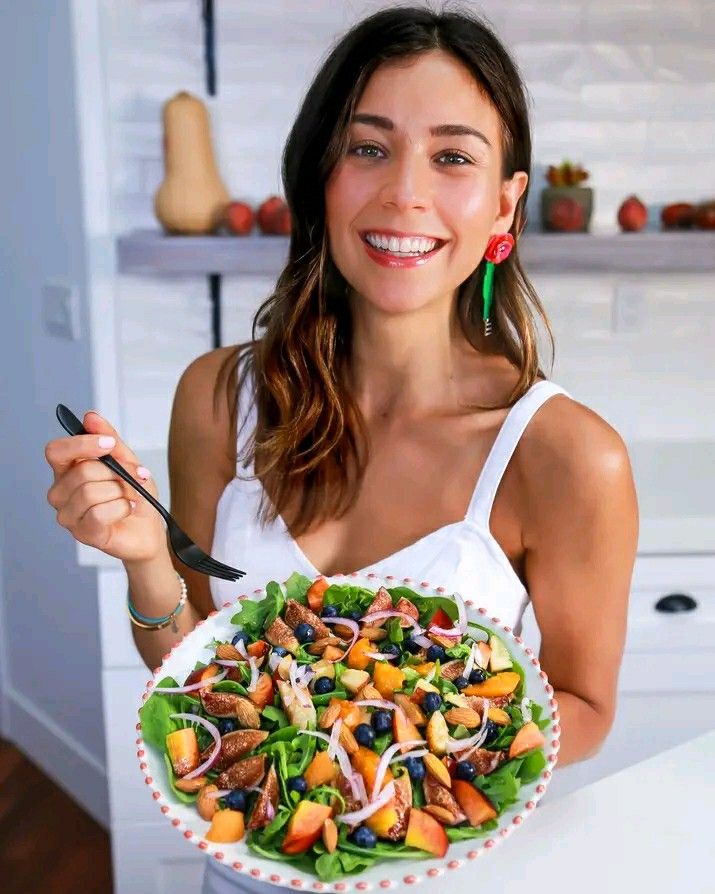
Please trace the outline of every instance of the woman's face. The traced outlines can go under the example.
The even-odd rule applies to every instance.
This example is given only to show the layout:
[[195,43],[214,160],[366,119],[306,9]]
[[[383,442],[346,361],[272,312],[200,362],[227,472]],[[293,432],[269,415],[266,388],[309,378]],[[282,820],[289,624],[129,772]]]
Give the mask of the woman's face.
[[[526,186],[527,174],[519,171],[510,181],[501,181],[500,121],[497,112],[480,91],[467,69],[447,54],[436,50],[406,62],[384,64],[370,77],[350,125],[347,155],[337,164],[326,185],[326,208],[329,245],[333,261],[358,296],[387,314],[413,311],[436,302],[450,304],[457,288],[479,265],[491,234],[507,232],[512,223],[516,203]],[[428,251],[420,256],[402,258],[367,245],[366,234],[389,236],[390,231],[440,240],[432,251],[429,243],[396,242],[397,234],[387,244],[389,251]],[[477,135],[469,133],[430,132],[443,124],[476,130]],[[360,116],[379,116],[380,121],[358,120]]]

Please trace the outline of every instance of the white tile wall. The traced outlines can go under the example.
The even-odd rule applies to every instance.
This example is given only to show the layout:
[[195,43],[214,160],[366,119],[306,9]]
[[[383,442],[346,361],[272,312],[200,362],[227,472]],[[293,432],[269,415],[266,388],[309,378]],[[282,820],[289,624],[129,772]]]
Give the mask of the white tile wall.
[[[710,0],[531,0],[489,1],[476,5],[511,48],[531,94],[535,165],[531,202],[538,198],[545,166],[569,156],[588,168],[595,191],[594,232],[615,231],[615,213],[622,199],[633,191],[654,208],[676,200],[698,201],[715,197],[715,53],[715,4]],[[193,0],[103,0],[111,126],[112,203],[115,232],[156,225],[151,199],[162,178],[160,113],[163,101],[183,88],[202,96],[210,109],[217,162],[231,195],[255,205],[280,190],[280,152],[305,89],[333,40],[358,17],[390,3],[364,0],[273,0],[266,4],[232,0],[217,2],[218,97],[210,100],[204,93],[201,3]],[[715,317],[712,276],[630,277],[642,291],[642,320],[635,332],[613,332],[611,322],[614,291],[624,276],[540,276],[534,280],[556,330],[556,363],[550,375],[611,422],[628,439],[715,438]],[[122,277],[119,283],[122,383],[127,437],[138,451],[164,445],[172,397],[178,376],[192,358],[210,348],[210,311],[204,278]],[[248,335],[252,309],[270,292],[271,282],[263,278],[224,279],[224,332],[227,343]]]

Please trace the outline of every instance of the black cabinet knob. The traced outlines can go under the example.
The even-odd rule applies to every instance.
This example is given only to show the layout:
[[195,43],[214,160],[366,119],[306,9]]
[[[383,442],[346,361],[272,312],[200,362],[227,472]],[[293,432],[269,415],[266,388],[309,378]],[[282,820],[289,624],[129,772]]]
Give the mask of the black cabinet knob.
[[673,593],[661,597],[655,604],[655,609],[660,612],[671,613],[689,612],[697,608],[697,602],[693,597],[687,594],[679,593]]

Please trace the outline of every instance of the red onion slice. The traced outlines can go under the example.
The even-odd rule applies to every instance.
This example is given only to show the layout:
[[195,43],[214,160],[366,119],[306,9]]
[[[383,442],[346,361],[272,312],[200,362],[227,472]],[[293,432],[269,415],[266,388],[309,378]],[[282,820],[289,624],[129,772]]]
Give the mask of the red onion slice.
[[215,742],[215,746],[209,758],[195,769],[186,774],[180,778],[187,779],[191,779],[203,774],[204,770],[209,769],[219,752],[221,747],[221,736],[217,727],[206,719],[198,715],[187,713],[177,713],[168,715],[172,719],[183,719],[193,723],[197,723],[208,730]]
[[266,818],[270,821],[274,819],[275,815],[275,809],[272,802],[269,797],[266,804]]
[[336,757],[336,747],[339,741],[340,730],[343,722],[342,718],[338,718],[334,723],[331,732],[328,747],[328,753],[332,760]]
[[306,707],[310,706],[312,702],[304,686],[298,682],[297,675],[297,667],[296,662],[291,662],[289,669],[289,682],[295,696],[298,701],[302,706]]
[[397,617],[409,622],[409,625],[414,629],[416,633],[422,633],[424,628],[421,628],[418,621],[408,614],[394,610],[387,610],[371,613],[365,617],[369,617],[370,621],[391,617]]
[[234,789],[223,789],[213,792],[208,792],[203,796],[211,799],[215,799],[224,797],[230,793]]
[[394,797],[395,791],[395,783],[391,781],[383,790],[375,801],[370,802],[359,810],[345,813],[338,815],[336,819],[351,826],[358,824],[384,806]]
[[[335,751],[341,771],[351,786],[352,793],[356,800],[359,799],[359,791],[353,779],[353,769],[348,755],[343,746],[335,742]],[[331,737],[324,733],[312,730],[301,730],[299,734],[312,736],[327,742],[330,747]]]
[[426,744],[426,740],[421,739],[419,740],[410,740],[396,743],[386,748],[381,757],[376,769],[372,793],[372,798],[375,799],[380,791],[383,780],[390,760],[395,752],[405,747],[409,748]]
[[251,671],[251,676],[250,681],[246,687],[248,692],[255,692],[259,677],[259,673],[256,660],[254,657],[249,657],[248,660]]
[[457,606],[458,612],[458,618],[456,624],[450,629],[428,625],[428,631],[439,635],[448,636],[461,637],[466,629],[467,625],[466,607],[462,598],[459,594],[455,592],[453,598]]
[[236,650],[245,658],[249,657],[248,656],[245,643],[243,639],[239,639],[235,645]]
[[220,682],[226,675],[228,671],[223,671],[217,675],[211,677],[194,684],[180,687],[154,687],[153,692],[172,693],[177,694],[190,692],[205,688],[210,685]]
[[388,661],[396,659],[398,656],[393,654],[389,654],[378,652],[365,652],[364,654],[374,660],[379,661]]
[[463,676],[468,680],[474,664],[477,647],[476,643],[473,643],[471,647],[470,653],[465,664]]
[[245,662],[232,659],[213,659],[212,662],[213,663],[228,667],[237,667],[245,664]]
[[416,757],[414,758],[422,757],[430,753],[429,749],[416,749],[403,754],[399,754],[390,761],[390,764],[394,764],[405,760],[410,757]]
[[484,743],[489,728],[487,722],[488,718],[489,704],[489,699],[484,698],[482,724],[477,732],[472,736],[466,739],[457,740],[450,737],[447,743],[446,749],[448,753],[460,752],[468,748],[467,754],[461,754],[461,760],[465,760]]
[[327,624],[342,624],[349,627],[353,632],[353,637],[351,642],[344,652],[339,658],[331,660],[331,663],[335,663],[343,660],[351,650],[358,638],[359,634],[359,627],[357,622],[349,618],[337,617],[332,618],[322,618],[321,620]]
[[428,648],[432,646],[434,642],[424,635],[412,636],[413,641],[423,648]]
[[352,777],[355,782],[350,784],[354,791],[356,786],[359,793],[359,800],[363,806],[366,806],[369,802],[364,779],[360,772],[354,771]]
[[276,670],[278,666],[283,657],[272,651],[268,659],[268,666],[273,674]]
[[387,710],[402,710],[399,706],[394,703],[387,700],[379,699],[367,699],[363,700],[358,700],[353,702],[354,705],[361,706],[370,706]]

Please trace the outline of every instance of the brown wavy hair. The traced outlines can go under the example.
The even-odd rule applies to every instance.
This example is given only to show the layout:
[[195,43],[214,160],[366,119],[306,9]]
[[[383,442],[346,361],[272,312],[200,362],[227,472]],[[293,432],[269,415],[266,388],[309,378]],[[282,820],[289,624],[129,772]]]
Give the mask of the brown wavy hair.
[[[328,55],[306,93],[282,153],[282,183],[292,222],[288,259],[272,293],[259,308],[253,320],[251,340],[237,345],[224,361],[216,383],[214,401],[225,390],[232,424],[230,450],[236,458],[237,394],[247,388],[256,408],[256,425],[238,458],[244,468],[251,467],[263,485],[258,519],[265,525],[293,505],[291,532],[296,537],[317,521],[341,516],[353,501],[368,459],[368,439],[363,419],[347,385],[351,346],[351,318],[347,293],[349,286],[329,255],[325,214],[325,182],[348,148],[348,125],[369,78],[383,62],[436,50],[446,51],[467,68],[496,109],[501,120],[502,178],[531,169],[531,136],[525,87],[515,64],[489,25],[470,11],[408,6],[382,10],[360,21],[343,36]],[[553,332],[541,302],[519,263],[518,238],[526,223],[528,184],[517,205],[511,232],[518,244],[494,272],[491,353],[503,354],[521,373],[506,405],[471,407],[476,410],[510,408],[540,376],[534,309],[544,321],[554,357]],[[479,351],[481,342],[482,286],[485,265],[482,260],[457,291],[457,316],[466,339]]]

